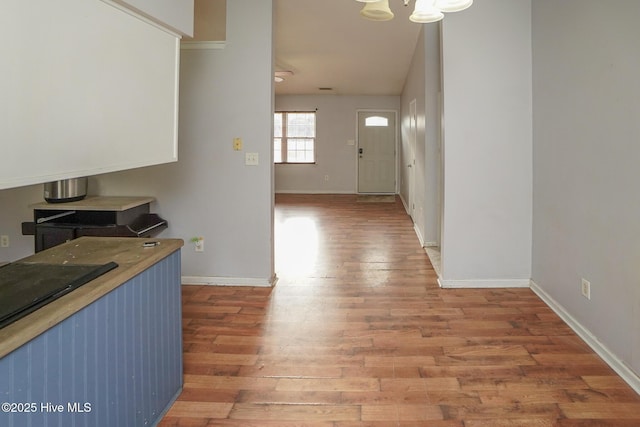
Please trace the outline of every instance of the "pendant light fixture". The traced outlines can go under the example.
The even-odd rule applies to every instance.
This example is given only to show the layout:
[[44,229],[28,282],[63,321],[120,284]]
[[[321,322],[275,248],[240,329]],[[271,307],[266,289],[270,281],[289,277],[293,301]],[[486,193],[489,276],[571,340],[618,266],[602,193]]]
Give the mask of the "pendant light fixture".
[[433,0],[416,0],[415,7],[413,13],[409,16],[410,21],[417,23],[430,23],[439,21],[443,19],[444,15],[440,9],[436,8]]
[[436,7],[443,12],[447,13],[452,12],[456,12],[464,10],[471,6],[474,0],[436,0]]
[[360,12],[361,15],[367,19],[375,21],[387,21],[393,19],[394,15],[389,6],[389,0],[379,0],[374,1],[365,1],[366,4]]
[[[415,5],[414,10],[409,18],[412,22],[419,23],[427,23],[436,22],[442,20],[445,13],[456,12],[464,10],[472,5],[473,0],[415,0]],[[364,18],[375,21],[386,21],[392,19],[394,15],[389,6],[389,0],[355,0],[364,3],[366,3],[360,13]],[[407,6],[412,0],[403,0],[404,5]]]

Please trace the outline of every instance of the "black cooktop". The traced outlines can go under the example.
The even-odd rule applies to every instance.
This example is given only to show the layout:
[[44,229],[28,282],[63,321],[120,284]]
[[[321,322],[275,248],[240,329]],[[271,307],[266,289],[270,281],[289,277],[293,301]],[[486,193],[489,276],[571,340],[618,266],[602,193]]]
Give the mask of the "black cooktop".
[[118,266],[115,262],[99,265],[91,265],[26,263],[16,262],[0,267],[0,329],[96,278]]

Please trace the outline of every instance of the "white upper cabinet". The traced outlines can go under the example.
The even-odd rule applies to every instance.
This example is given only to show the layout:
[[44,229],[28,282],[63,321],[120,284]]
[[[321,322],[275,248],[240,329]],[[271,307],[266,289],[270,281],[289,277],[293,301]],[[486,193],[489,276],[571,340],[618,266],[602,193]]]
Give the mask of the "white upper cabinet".
[[[3,0],[3,10],[0,16],[0,33],[5,41],[0,46],[0,100],[0,189],[9,188],[177,161],[178,96],[180,37],[176,30],[187,33],[193,30],[180,18],[163,25],[163,13],[168,13],[170,4],[187,14],[193,12],[193,0],[131,0],[141,8],[157,2],[157,10],[149,8],[143,17],[113,2],[97,0]],[[149,18],[156,11],[159,18]]]

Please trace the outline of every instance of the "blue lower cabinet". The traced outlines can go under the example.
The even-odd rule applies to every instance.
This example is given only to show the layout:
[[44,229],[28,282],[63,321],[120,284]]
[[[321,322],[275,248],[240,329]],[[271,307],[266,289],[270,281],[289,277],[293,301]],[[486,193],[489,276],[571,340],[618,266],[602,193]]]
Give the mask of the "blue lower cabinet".
[[79,426],[98,427],[150,426],[157,423],[182,389],[182,338],[181,331],[180,254],[178,250],[148,269],[0,360],[0,427],[57,426],[64,427]]

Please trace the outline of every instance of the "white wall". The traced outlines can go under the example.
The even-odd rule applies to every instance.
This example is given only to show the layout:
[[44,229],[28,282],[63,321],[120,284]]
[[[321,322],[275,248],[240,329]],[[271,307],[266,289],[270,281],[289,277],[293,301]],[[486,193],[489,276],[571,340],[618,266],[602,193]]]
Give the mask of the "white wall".
[[29,208],[29,204],[43,202],[43,185],[34,185],[23,187],[10,189],[0,190],[0,235],[5,235],[9,236],[10,246],[6,248],[0,247],[0,262],[12,262],[18,260],[34,253],[34,236],[23,236],[21,230],[21,223],[27,221],[33,221],[33,210]]
[[[534,171],[533,214],[533,281],[636,373],[640,374],[640,207],[638,188],[640,181],[640,86],[636,84],[640,71],[640,57],[638,53],[640,2],[633,0],[604,2],[593,0],[535,0],[533,4]],[[580,291],[581,277],[591,281],[591,301],[583,298]]]
[[426,139],[425,152],[425,170],[424,174],[425,184],[425,206],[424,210],[425,220],[425,245],[439,246],[441,236],[440,227],[441,218],[440,211],[441,171],[442,156],[441,149],[441,128],[442,124],[441,97],[441,50],[440,25],[427,26],[425,28],[425,59],[426,63],[425,70],[426,93],[425,104],[425,135]]
[[532,120],[531,110],[531,0],[482,0],[462,12],[447,15],[442,25],[444,116],[443,152],[444,158],[444,200],[441,254],[442,260],[442,285],[447,286],[527,286],[531,275]]
[[[425,153],[426,140],[425,133],[425,104],[426,92],[425,30],[430,26],[422,26],[416,45],[412,60],[401,96],[401,115],[400,120],[401,128],[400,173],[400,186],[399,193],[409,214],[411,215],[411,202],[410,175],[414,172],[413,202],[415,206],[412,219],[421,244],[424,244],[426,232],[425,205],[425,162],[426,158]],[[411,156],[410,137],[411,139],[410,104],[414,99],[416,103],[416,122],[415,136],[416,140],[414,156],[415,162],[409,169],[408,165],[412,162]]]
[[[315,95],[303,96],[284,95],[276,97],[275,106],[278,111],[317,111],[316,120],[316,164],[280,164],[275,166],[275,192],[302,193],[357,193],[357,146],[347,144],[349,140],[356,141],[357,118],[356,111],[362,109],[400,110],[400,98],[396,96],[361,96]],[[325,181],[325,175],[329,175],[329,180]]]
[[[100,176],[95,180],[98,192],[105,195],[151,195],[157,198],[155,210],[169,221],[169,228],[162,236],[183,238],[187,243],[182,253],[182,268],[189,281],[267,285],[273,277],[273,227],[272,134],[273,109],[272,66],[272,2],[263,0],[230,1],[227,6],[227,40],[225,49],[201,50],[183,50],[181,60],[179,159],[178,163]],[[196,253],[188,240],[196,236],[205,237],[205,253]],[[258,152],[260,164],[256,166],[245,166],[245,152]],[[244,151],[233,151],[233,137],[241,137],[244,142]]]
[[[409,176],[413,168],[415,175],[414,201],[415,207],[414,221],[417,233],[423,245],[435,246],[439,245],[440,237],[439,224],[440,226],[439,182],[441,158],[440,149],[440,119],[439,96],[441,80],[440,71],[440,24],[423,25],[416,47],[401,99],[402,109],[402,145],[401,176],[401,194],[405,203],[409,205]],[[417,120],[415,165],[408,169],[410,148],[408,143],[409,131],[410,102],[416,99]]]

